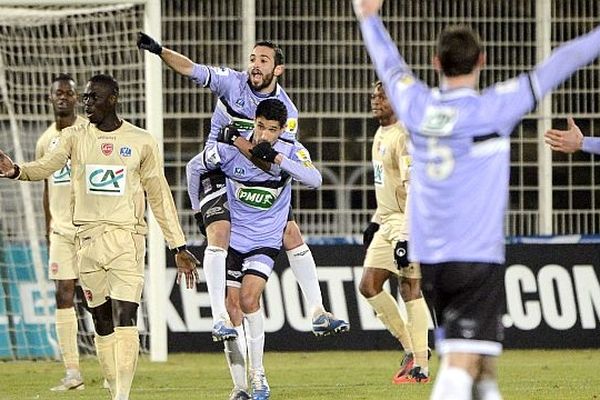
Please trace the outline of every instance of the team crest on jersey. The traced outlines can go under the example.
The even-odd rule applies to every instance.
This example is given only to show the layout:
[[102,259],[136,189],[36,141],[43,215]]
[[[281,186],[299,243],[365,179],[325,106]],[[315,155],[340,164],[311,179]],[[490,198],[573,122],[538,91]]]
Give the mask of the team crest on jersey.
[[245,103],[244,99],[242,98],[240,98],[236,100],[235,104],[239,106],[239,107],[243,107]]
[[215,72],[217,75],[224,76],[228,76],[229,74],[229,69],[228,69],[224,67],[217,67],[219,68],[215,68]]
[[383,163],[374,160],[373,162],[374,180],[374,184],[378,186],[380,186],[384,184],[384,174]]
[[245,174],[245,169],[240,167],[235,167],[234,170],[234,175],[237,176],[244,176]]
[[126,183],[126,167],[122,165],[86,165],[86,193],[94,195],[115,196],[121,196],[124,194]]
[[112,154],[114,147],[112,143],[102,143],[101,145],[101,149],[102,153],[106,156],[110,156]]
[[124,146],[120,148],[119,153],[121,157],[131,157],[132,151],[132,149],[131,148],[127,146]]
[[286,123],[287,127],[287,131],[294,133],[297,131],[298,127],[298,122],[296,118],[288,118]]

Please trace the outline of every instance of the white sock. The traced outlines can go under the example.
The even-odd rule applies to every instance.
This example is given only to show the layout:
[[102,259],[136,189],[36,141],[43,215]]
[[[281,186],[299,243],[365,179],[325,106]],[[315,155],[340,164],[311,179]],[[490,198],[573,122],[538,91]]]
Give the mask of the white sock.
[[225,304],[226,290],[226,263],[227,251],[219,247],[210,245],[206,247],[204,254],[203,268],[209,295],[211,308],[213,317],[213,324],[222,319],[228,319],[228,315]]
[[310,310],[311,316],[324,311],[322,296],[316,269],[316,265],[310,249],[306,244],[302,245],[294,249],[286,251],[290,266],[299,285]]
[[476,399],[481,400],[502,400],[502,397],[499,391],[498,385],[496,380],[489,379],[485,379],[474,384],[475,385]]
[[264,320],[262,311],[260,308],[258,311],[248,314],[243,314],[247,321],[246,328],[247,326],[247,338],[248,354],[250,365],[250,369],[263,369],[264,339],[265,341],[264,326]]
[[430,399],[433,400],[471,400],[472,396],[472,392],[473,378],[469,375],[467,371],[456,367],[441,367],[438,373]]
[[247,349],[245,333],[243,325],[236,327],[235,328],[238,334],[237,339],[224,342],[224,351],[229,367],[233,383],[236,388],[246,390],[248,390],[246,366],[246,359]]

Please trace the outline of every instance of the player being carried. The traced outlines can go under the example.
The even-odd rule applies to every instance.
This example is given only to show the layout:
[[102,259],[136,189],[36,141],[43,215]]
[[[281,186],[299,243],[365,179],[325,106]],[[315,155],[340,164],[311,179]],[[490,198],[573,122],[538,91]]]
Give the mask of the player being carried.
[[[185,56],[162,46],[146,34],[139,33],[138,47],[158,55],[167,65],[178,73],[191,78],[198,85],[209,88],[218,98],[211,122],[211,126],[206,147],[214,146],[219,131],[226,126],[232,124],[241,129],[252,129],[257,106],[263,99],[276,98],[283,102],[287,109],[288,119],[283,137],[292,141],[297,131],[298,113],[297,108],[277,81],[284,71],[284,56],[280,48],[271,42],[265,41],[256,43],[251,53],[247,71],[240,72],[224,67],[214,67],[195,63]],[[225,305],[225,266],[230,237],[230,214],[225,187],[225,177],[218,168],[203,174],[195,184],[203,188],[199,193],[200,202],[195,202],[195,217],[206,234],[208,244],[205,250],[203,266],[210,298],[214,326],[212,333],[215,341],[234,339],[238,333],[230,324]],[[292,270],[301,288],[313,319],[312,327],[314,335],[326,335],[349,330],[349,323],[336,318],[324,309],[315,263],[309,248],[304,242],[299,229],[293,218],[290,206],[283,243]],[[252,157],[249,151],[252,145],[240,137],[234,144],[248,157]],[[264,164],[256,163],[264,169]]]
[[[54,391],[80,390],[85,388],[79,365],[79,356],[77,338],[78,324],[74,301],[79,270],[76,260],[75,243],[75,226],[73,225],[71,207],[65,206],[71,202],[70,162],[66,163],[44,181],[43,202],[49,251],[49,278],[55,281],[56,317],[56,334],[66,373],[60,384],[50,389]],[[56,147],[67,127],[84,124],[88,121],[75,113],[78,97],[75,83],[72,77],[66,74],[59,74],[52,82],[49,99],[53,109],[55,120],[40,137],[36,144],[36,159],[40,158]]]
[[[291,179],[296,180],[313,189],[321,186],[321,174],[313,165],[306,149],[297,141],[278,140],[283,133],[288,119],[286,105],[279,100],[271,98],[260,102],[257,107],[254,128],[250,140],[253,145],[252,154],[263,161],[269,163],[270,170],[266,172],[254,166],[233,144],[240,134],[233,126],[222,129],[220,141],[226,141],[207,148],[188,163],[187,170],[189,196],[193,207],[198,207],[199,176],[217,168],[227,177],[226,186],[231,218],[231,238],[227,261],[227,299],[234,325],[241,327],[242,319],[246,319],[249,372],[252,389],[252,400],[269,399],[270,391],[265,375],[263,364],[263,351],[265,338],[263,312],[260,307],[260,299],[274,265],[274,260],[281,248],[291,200]],[[236,356],[239,365],[230,366],[235,386],[230,399],[248,399],[244,355],[243,347]],[[239,337],[235,342],[245,345]]]
[[162,159],[157,143],[149,133],[119,118],[116,112],[119,93],[118,83],[110,75],[96,75],[89,80],[82,98],[89,123],[69,128],[64,131],[55,149],[36,161],[18,166],[0,150],[0,176],[25,181],[44,180],[71,160],[71,203],[73,211],[73,223],[77,227],[76,238],[77,263],[80,269],[80,279],[93,319],[96,333],[95,340],[97,354],[104,377],[109,383],[112,400],[128,400],[139,351],[139,335],[137,327],[137,312],[143,288],[144,279],[145,237],[147,226],[144,217],[147,199],[170,247],[176,251],[175,260],[178,270],[178,283],[183,275],[188,288],[192,288],[197,280],[196,259],[187,249],[172,196],[164,175]]

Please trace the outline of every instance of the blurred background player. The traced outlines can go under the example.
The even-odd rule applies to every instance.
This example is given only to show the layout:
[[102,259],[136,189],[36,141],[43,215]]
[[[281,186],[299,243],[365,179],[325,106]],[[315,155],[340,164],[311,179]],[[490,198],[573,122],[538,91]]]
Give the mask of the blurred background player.
[[184,274],[188,289],[197,281],[196,259],[187,249],[172,196],[164,175],[162,159],[156,141],[149,133],[119,118],[116,112],[119,92],[118,82],[108,75],[96,75],[90,79],[82,96],[84,107],[89,123],[69,128],[63,132],[62,141],[41,159],[18,166],[0,150],[0,176],[26,181],[43,180],[71,160],[73,224],[77,226],[76,246],[81,282],[93,317],[96,334],[95,338],[97,355],[105,378],[108,382],[113,400],[127,400],[135,372],[139,350],[139,337],[137,325],[137,312],[143,289],[146,223],[144,217],[147,199],[170,247],[174,249],[179,281]]
[[505,255],[504,221],[507,206],[510,165],[510,134],[523,116],[534,108],[545,95],[579,69],[593,61],[600,53],[600,27],[557,48],[548,58],[532,70],[507,81],[496,84],[480,93],[476,89],[485,57],[479,37],[468,27],[448,27],[439,34],[433,65],[439,73],[440,89],[432,89],[416,78],[400,55],[378,15],[382,0],[354,0],[353,4],[367,49],[386,90],[394,111],[410,133],[412,148],[411,189],[409,193],[409,254],[412,261],[421,262],[424,292],[432,304],[441,327],[436,333],[436,346],[442,357],[442,363],[431,395],[432,399],[471,399],[496,400],[501,398],[497,383],[497,358],[502,352],[503,328]]
[[[56,331],[58,344],[66,372],[59,385],[51,388],[52,391],[80,390],[85,388],[79,365],[79,355],[77,339],[78,324],[74,301],[76,285],[79,273],[76,260],[75,241],[75,227],[72,222],[71,197],[70,162],[68,162],[44,181],[43,203],[49,252],[49,278],[55,281],[56,317]],[[75,81],[69,75],[61,74],[52,81],[49,97],[55,120],[40,137],[36,144],[36,159],[42,158],[46,153],[56,148],[61,138],[64,128],[88,122],[76,113],[78,97]]]
[[[422,382],[428,382],[428,309],[421,293],[421,273],[418,263],[409,263],[407,251],[408,230],[406,214],[406,203],[409,180],[410,157],[408,153],[408,135],[394,114],[383,88],[382,84],[379,80],[375,83],[371,99],[372,114],[379,122],[380,126],[375,135],[372,148],[372,158],[377,209],[364,235],[364,244],[367,249],[359,290],[376,312],[377,316],[394,337],[398,339],[405,352],[400,369],[393,378],[393,383],[398,384]],[[382,287],[391,278],[400,278],[400,294],[405,303],[408,322],[404,319],[396,299]]]
[[[224,67],[215,67],[195,63],[185,56],[162,46],[146,34],[139,33],[138,47],[158,55],[173,70],[192,79],[198,85],[209,88],[218,98],[211,122],[211,127],[206,146],[214,146],[219,130],[232,123],[239,129],[252,129],[254,117],[258,103],[266,98],[277,98],[287,106],[288,118],[284,138],[294,140],[298,125],[298,110],[278,82],[278,77],[284,73],[284,56],[280,48],[270,41],[257,42],[251,54],[247,71],[240,72]],[[238,333],[230,324],[225,305],[225,279],[226,259],[230,236],[230,218],[225,187],[225,176],[217,169],[200,176],[201,187],[199,208],[194,208],[195,217],[205,230],[208,244],[205,250],[203,266],[211,303],[214,323],[213,336],[214,340],[227,340],[235,338]],[[314,334],[320,336],[349,330],[349,323],[338,319],[324,309],[315,263],[309,248],[304,242],[299,229],[292,217],[291,209],[283,240],[290,266],[301,288],[313,319],[312,328]],[[249,156],[250,144],[240,137],[235,143]]]
[[[252,152],[254,156],[273,165],[269,173],[255,167],[233,144],[239,134],[234,127],[223,129],[221,140],[229,144],[219,143],[206,149],[188,163],[187,170],[189,195],[193,205],[198,204],[199,176],[211,170],[220,169],[227,177],[226,185],[231,215],[231,241],[227,258],[228,302],[236,327],[242,324],[242,314],[231,308],[240,308],[247,325],[247,339],[252,400],[267,400],[270,396],[270,389],[265,376],[263,361],[265,333],[263,312],[260,306],[260,300],[268,279],[273,269],[274,261],[282,246],[282,236],[286,225],[291,199],[291,182],[292,178],[312,188],[320,187],[322,179],[320,172],[314,167],[307,151],[299,142],[278,140],[283,133],[288,119],[286,105],[278,99],[271,98],[260,102],[256,110],[255,126],[250,140],[254,146]],[[239,372],[243,371],[244,376],[236,375],[232,369],[234,387],[230,399],[248,399],[245,385],[245,368],[237,368]],[[242,342],[239,336],[235,342]]]

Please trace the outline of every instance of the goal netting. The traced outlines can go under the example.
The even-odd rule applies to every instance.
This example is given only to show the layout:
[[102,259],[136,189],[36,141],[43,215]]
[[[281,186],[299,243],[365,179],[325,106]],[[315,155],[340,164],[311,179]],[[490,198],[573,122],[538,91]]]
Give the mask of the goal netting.
[[[59,6],[0,7],[0,147],[18,162],[34,159],[36,140],[54,119],[48,99],[49,89],[53,78],[60,73],[69,73],[75,80],[81,93],[88,78],[99,73],[112,74],[120,84],[120,115],[139,126],[145,126],[144,61],[135,44],[137,32],[142,30],[144,22],[144,4],[125,4],[99,5],[94,1],[95,7]],[[0,359],[57,357],[57,351],[54,327],[54,283],[47,279],[47,251],[45,241],[41,183],[17,183],[0,179]],[[93,325],[89,313],[78,305],[80,350],[84,353],[93,351]],[[147,318],[142,304],[140,315],[142,347],[148,349]]]

